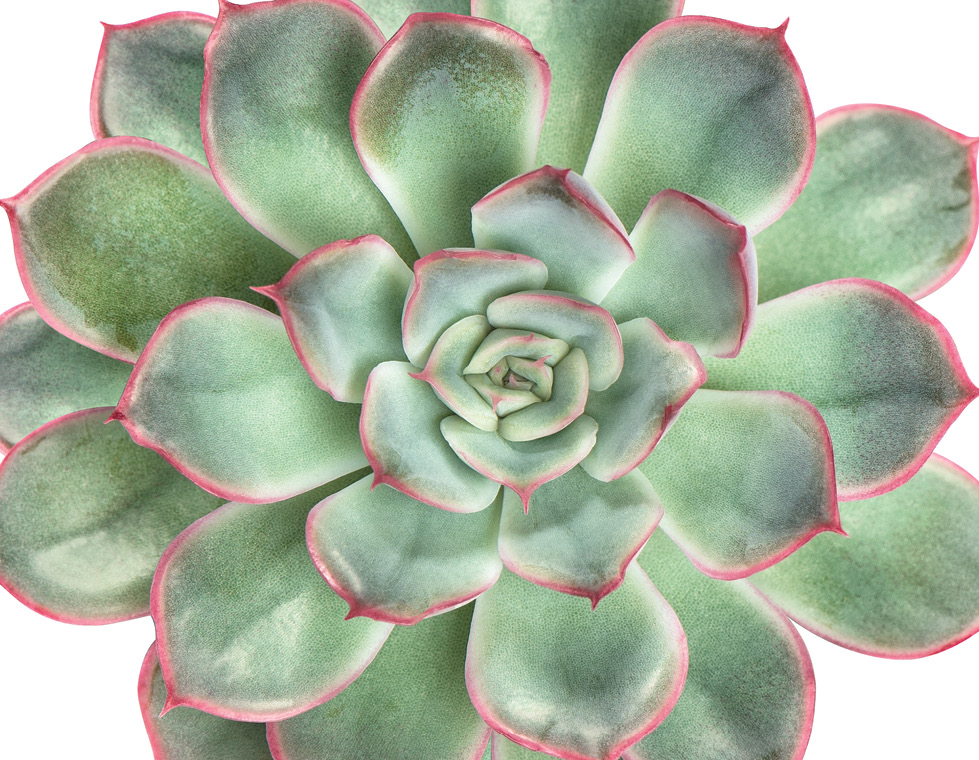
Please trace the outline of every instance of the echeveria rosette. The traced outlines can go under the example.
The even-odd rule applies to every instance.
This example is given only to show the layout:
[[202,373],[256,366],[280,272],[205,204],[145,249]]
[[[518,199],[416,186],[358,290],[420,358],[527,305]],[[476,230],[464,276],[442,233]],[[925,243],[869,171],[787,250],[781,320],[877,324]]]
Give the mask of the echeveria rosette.
[[96,141],[5,202],[31,303],[0,317],[0,445],[13,448],[0,470],[0,581],[26,604],[63,621],[98,624],[152,612],[158,634],[141,671],[139,699],[156,757],[195,760],[232,747],[240,758],[520,758],[539,752],[574,760],[802,756],[813,722],[812,664],[786,614],[841,645],[888,657],[924,656],[975,632],[979,485],[930,451],[975,392],[943,327],[885,281],[917,297],[949,278],[976,234],[975,142],[902,110],[852,106],[815,120],[783,27],[764,30],[680,13],[680,3],[616,0],[596,11],[579,2],[474,1],[282,0],[241,6],[222,1],[218,18],[176,13],[106,30],[91,98]]

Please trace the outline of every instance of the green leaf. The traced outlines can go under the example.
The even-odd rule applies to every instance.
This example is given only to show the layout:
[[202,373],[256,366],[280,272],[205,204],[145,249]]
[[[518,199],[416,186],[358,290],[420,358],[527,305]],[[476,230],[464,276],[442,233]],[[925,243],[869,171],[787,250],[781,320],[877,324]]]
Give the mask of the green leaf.
[[361,10],[351,3],[302,0],[241,5],[224,2],[206,51],[207,71],[201,104],[203,137],[214,174],[233,203],[255,227],[298,257],[336,240],[376,234],[389,241],[409,263],[417,257],[397,216],[363,170],[350,135],[349,112],[358,84],[385,40]]
[[706,387],[729,390],[777,389],[797,394],[814,404],[828,425],[833,445],[840,500],[864,499],[899,486],[921,466],[952,421],[978,392],[966,375],[951,338],[938,321],[899,292],[883,284],[860,280],[842,280],[809,287],[760,306],[751,336],[737,359],[725,360],[704,359],[709,375]]
[[334,760],[364,760],[371,757],[386,760],[471,760],[481,754],[490,732],[473,707],[467,695],[463,669],[473,607],[469,606],[428,619],[412,627],[396,627],[384,647],[359,679],[331,701],[291,720],[269,725],[269,741],[278,760],[306,760],[313,757]]
[[305,523],[310,507],[365,474],[361,472],[292,499],[269,505],[228,504],[186,530],[168,549],[156,573],[152,591],[152,613],[158,637],[158,649],[168,694],[165,710],[184,705],[234,720],[269,721],[286,719],[330,699],[349,685],[372,660],[393,626],[364,618],[345,621],[346,604],[323,580],[311,562],[305,541]]
[[386,484],[417,500],[449,511],[470,513],[485,509],[495,498],[500,488],[459,459],[440,432],[440,421],[451,416],[451,412],[424,381],[413,376],[412,365],[404,362],[386,362],[375,368],[369,379],[361,420],[361,432],[364,448],[374,472],[374,485]]
[[822,531],[840,531],[832,453],[827,427],[814,407],[798,397],[778,392],[729,392],[704,390],[696,392],[685,406],[675,426],[639,467],[663,500],[665,514],[661,526],[704,574],[723,579],[741,578],[773,564]]
[[314,385],[294,353],[280,318],[240,301],[213,298],[192,302],[175,310],[163,322],[135,368],[113,418],[122,421],[136,442],[158,451],[201,486],[228,499],[250,502],[276,501],[306,491],[366,465],[358,431],[359,405],[339,403]]
[[95,137],[130,136],[146,138],[171,148],[203,164],[207,163],[201,138],[200,100],[204,74],[204,48],[214,25],[215,18],[197,13],[174,12],[120,26],[104,24],[105,32],[97,64],[91,98],[91,120]]
[[589,371],[589,388],[597,391],[606,390],[619,376],[624,364],[622,342],[615,322],[607,311],[584,299],[567,294],[550,291],[525,291],[498,298],[487,307],[486,316],[491,324],[499,328],[517,328],[564,340],[573,348],[580,348],[587,356]]
[[307,541],[314,563],[327,581],[350,605],[349,617],[362,616],[399,624],[409,624],[472,600],[495,582],[502,567],[497,547],[500,516],[499,505],[473,514],[456,514],[421,503],[384,484],[373,489],[368,476],[315,506],[307,522]]
[[402,25],[410,14],[418,12],[434,13],[441,12],[468,15],[470,11],[470,0],[359,0],[357,4],[367,12],[386,37],[390,38]]
[[423,371],[413,376],[428,383],[446,406],[471,424],[484,430],[492,431],[497,429],[498,420],[493,408],[465,378],[463,372],[466,364],[491,330],[489,323],[483,315],[474,315],[460,320],[444,331],[434,347]]
[[444,14],[414,14],[380,52],[359,85],[350,114],[351,134],[365,168],[399,215],[421,256],[447,247],[471,245],[470,207],[498,185],[533,168],[551,78],[546,63],[525,38],[505,27],[480,19]]
[[959,269],[975,241],[979,198],[976,181],[976,153],[979,143],[947,129],[918,114],[889,106],[855,105],[832,110],[817,119],[817,149],[812,174],[802,194],[781,220],[756,238],[762,300],[768,300],[815,283],[845,277],[858,277],[883,281],[917,299],[939,288]]
[[666,188],[682,191],[719,205],[756,233],[777,219],[800,193],[811,168],[815,144],[813,113],[802,75],[784,37],[785,28],[761,29],[705,17],[681,17],[661,24],[644,36],[622,61],[613,80],[584,175],[613,207],[627,228],[633,227],[651,197]]
[[592,611],[580,599],[529,583],[505,570],[497,583],[477,600],[467,658],[467,681],[473,702],[486,722],[497,731],[527,747],[563,757],[600,760],[616,760],[625,749],[661,723],[679,697],[687,667],[685,636],[674,613],[640,568],[633,563],[627,571],[622,586]]
[[154,570],[166,547],[186,526],[220,506],[221,500],[201,490],[152,452],[133,444],[122,427],[103,425],[112,408],[97,408],[76,412],[57,419],[24,438],[0,463],[0,583],[18,599],[36,611],[54,619],[77,624],[104,624],[146,615],[149,611],[149,592]]
[[727,582],[710,579],[695,569],[661,530],[656,532],[639,556],[639,562],[675,610],[686,632],[690,665],[683,693],[668,718],[652,733],[624,753],[624,760],[661,760],[672,757],[687,760],[758,760],[762,758],[801,758],[809,738],[813,716],[815,689],[812,665],[804,643],[793,625],[744,581]]
[[821,535],[778,565],[752,577],[751,582],[802,625],[822,637],[856,651],[888,658],[919,658],[948,648],[979,632],[979,484],[971,475],[936,454],[902,487],[862,502],[842,505],[842,520],[849,537]]
[[575,348],[553,368],[553,393],[547,400],[513,412],[500,420],[498,430],[500,436],[510,441],[531,441],[555,434],[569,425],[583,413],[588,396],[589,372],[588,363],[582,350]]
[[530,360],[535,362],[543,360],[546,365],[552,367],[564,358],[570,351],[570,347],[565,341],[548,337],[528,330],[504,329],[494,329],[480,345],[463,371],[467,374],[478,374],[489,373],[504,359],[508,362],[515,357]]
[[411,281],[411,271],[388,243],[376,236],[367,236],[350,241],[338,241],[310,253],[294,266],[280,283],[256,289],[275,300],[296,353],[317,385],[339,401],[361,404],[370,372],[380,362],[404,358],[400,325],[403,300]]
[[265,297],[251,291],[248,286],[278,280],[295,260],[248,225],[225,199],[206,168],[164,147],[138,138],[120,137],[97,141],[50,169],[20,194],[2,203],[10,217],[19,270],[29,297],[46,322],[75,341],[123,361],[135,361],[164,315],[190,299],[215,295],[234,297],[262,305],[270,303]]
[[498,297],[519,291],[541,288],[546,283],[548,275],[545,265],[538,260],[518,254],[473,250],[445,250],[426,256],[415,264],[413,281],[404,306],[402,325],[405,354],[416,367],[424,366],[440,335],[452,325],[465,317],[485,313],[487,307]]
[[623,57],[646,32],[657,24],[680,13],[683,0],[604,0],[598,3],[575,0],[552,0],[548,2],[528,2],[524,0],[472,0],[472,14],[495,20],[527,36],[548,61],[554,76],[547,117],[544,123],[537,163],[568,167],[580,172],[584,166],[601,115],[604,101],[615,71]]
[[702,362],[694,349],[688,344],[672,341],[650,319],[637,319],[618,326],[623,342],[624,366],[619,378],[608,390],[590,393],[585,411],[600,425],[596,445],[580,465],[593,477],[605,481],[611,481],[630,471],[643,461],[673,422],[688,398],[707,379]]
[[728,358],[737,355],[749,331],[757,303],[757,273],[754,249],[745,229],[721,209],[679,192],[666,190],[651,199],[630,237],[637,259],[601,303],[619,322],[642,317],[649,317],[671,338],[692,343],[700,353]]
[[594,446],[597,424],[589,417],[582,415],[558,433],[531,441],[513,442],[505,440],[496,433],[479,430],[458,417],[448,416],[441,421],[441,431],[449,445],[464,462],[487,478],[510,488],[518,494],[526,511],[531,496],[540,485],[559,477],[578,464]]
[[166,703],[166,689],[154,642],[147,653],[140,672],[138,694],[143,719],[155,760],[212,760],[223,757],[239,760],[273,760],[266,736],[266,724],[232,721],[186,707],[179,707],[160,717]]
[[70,340],[48,326],[30,304],[26,303],[15,307],[0,315],[0,453],[7,450],[30,432],[62,415],[84,409],[115,404],[121,395],[132,367],[93,351]]
[[533,497],[533,510],[525,514],[519,497],[512,491],[505,490],[498,550],[506,567],[527,580],[559,591],[589,598],[593,606],[620,585],[629,564],[652,533],[663,514],[659,499],[646,478],[636,470],[609,484],[595,479],[577,466],[560,477],[541,486]]
[[547,265],[549,275],[547,285],[549,289],[574,294],[599,303],[635,258],[624,227],[607,204],[587,182],[572,171],[545,167],[512,180],[484,197],[472,209],[474,241],[477,247],[518,252],[535,257]]

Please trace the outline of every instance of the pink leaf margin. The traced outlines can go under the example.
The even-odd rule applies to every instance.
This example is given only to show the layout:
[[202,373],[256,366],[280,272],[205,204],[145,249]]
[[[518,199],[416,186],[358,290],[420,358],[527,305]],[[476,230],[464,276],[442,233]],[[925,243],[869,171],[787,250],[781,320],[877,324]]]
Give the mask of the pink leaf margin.
[[111,35],[119,30],[133,30],[178,22],[184,22],[188,24],[198,23],[212,27],[216,21],[214,17],[196,12],[178,11],[162,14],[127,24],[115,25],[103,22],[104,33],[97,60],[90,97],[90,121],[93,134],[96,139],[105,139],[110,137],[101,116],[101,95]]
[[948,128],[916,111],[889,105],[874,103],[858,103],[837,107],[822,114],[816,119],[817,132],[822,127],[829,126],[853,114],[877,111],[905,116],[929,126],[941,132],[967,149],[968,155],[971,224],[969,233],[962,243],[954,262],[934,280],[911,293],[909,297],[918,300],[936,291],[952,279],[962,267],[974,246],[979,230],[979,180],[977,180],[977,155],[979,155],[979,137],[970,137]]
[[[28,310],[34,309],[30,301],[14,306],[0,314],[0,335],[8,322],[12,321],[21,314]],[[0,455],[4,455],[8,453],[15,444],[0,437]]]
[[[0,574],[0,586],[29,609],[57,622],[86,626],[105,625],[144,617],[150,613],[149,606],[144,610],[132,614],[102,618],[87,618],[57,612],[34,600],[7,576]],[[36,429],[12,447],[0,463],[0,479],[2,479],[10,462],[14,460],[22,449],[31,450],[40,438],[51,432],[82,418],[93,417],[104,420],[112,411],[112,407],[99,407],[69,413],[53,420]]]
[[[659,591],[653,584],[645,572],[640,570],[642,581],[663,603],[671,612],[674,639],[681,645],[682,659],[669,696],[660,709],[648,719],[646,724],[637,731],[623,738],[611,748],[602,760],[618,760],[625,750],[650,733],[666,719],[681,696],[689,666],[689,655],[686,635],[678,618]],[[467,689],[473,704],[479,714],[492,730],[517,744],[530,750],[543,752],[563,760],[596,760],[594,758],[571,751],[547,745],[530,738],[521,736],[507,729],[493,712],[476,687],[470,641],[465,673]]]

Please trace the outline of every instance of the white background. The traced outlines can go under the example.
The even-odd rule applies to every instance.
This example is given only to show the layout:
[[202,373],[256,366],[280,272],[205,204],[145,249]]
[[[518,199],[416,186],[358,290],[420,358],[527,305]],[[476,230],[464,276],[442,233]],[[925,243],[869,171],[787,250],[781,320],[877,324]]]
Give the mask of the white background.
[[[881,0],[688,0],[687,14],[717,15],[760,26],[775,26],[791,15],[788,39],[802,66],[817,113],[851,102],[882,102],[916,109],[957,131],[979,135],[979,102],[976,91],[978,4],[968,0],[950,0],[930,6]],[[151,758],[136,704],[136,677],[142,655],[154,636],[148,619],[105,627],[77,627],[53,622],[27,610],[0,589],[0,756],[25,759],[66,757]],[[975,725],[979,703],[979,637],[945,653],[919,661],[887,661],[850,653],[804,632],[814,661],[818,686],[816,719],[807,760],[976,758]],[[0,198],[14,194],[51,165],[91,140],[88,119],[89,87],[102,32],[98,22],[124,23],[171,10],[217,11],[212,0],[103,0],[49,0],[43,3],[4,2],[0,17],[0,54],[5,112],[0,122]],[[979,380],[979,333],[977,329],[979,262],[973,257],[952,282],[921,303],[950,328],[972,377]],[[965,412],[937,449],[974,473],[979,473],[979,407],[978,403]],[[0,311],[25,300],[6,233],[0,236]]]

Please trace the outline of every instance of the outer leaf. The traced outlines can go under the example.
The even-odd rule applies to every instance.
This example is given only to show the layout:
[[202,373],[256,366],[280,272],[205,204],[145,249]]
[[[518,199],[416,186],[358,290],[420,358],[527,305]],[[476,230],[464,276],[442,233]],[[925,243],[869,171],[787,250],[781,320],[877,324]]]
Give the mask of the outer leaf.
[[814,117],[800,70],[784,39],[785,25],[776,29],[761,29],[712,18],[689,16],[666,21],[647,33],[625,57],[614,77],[584,175],[614,208],[628,229],[635,224],[651,196],[665,189],[674,189],[711,201],[734,215],[754,233],[775,221],[801,191],[811,168],[815,146]]
[[307,545],[320,573],[350,606],[348,618],[360,615],[393,623],[410,624],[472,600],[495,582],[502,567],[496,545],[500,518],[499,507],[485,509],[473,515],[454,514],[417,501],[387,486],[372,488],[369,476],[321,502],[310,512],[307,527]]
[[824,530],[840,532],[832,449],[826,425],[812,404],[790,394],[775,392],[728,392],[703,390],[694,394],[671,432],[639,467],[662,497],[666,514],[661,525],[700,570],[715,578],[728,579],[744,577],[778,561]]
[[675,610],[687,635],[690,663],[684,690],[675,708],[657,730],[623,753],[625,760],[661,760],[668,757],[689,760],[758,760],[762,758],[786,758],[801,760],[809,738],[813,716],[815,689],[812,665],[804,643],[791,622],[744,582],[714,581],[696,570],[661,530],[656,532],[639,556],[639,562]]
[[475,512],[490,506],[500,488],[459,459],[444,439],[440,431],[440,422],[452,414],[424,381],[412,376],[412,365],[401,362],[387,362],[380,365],[371,373],[365,398],[360,427],[364,450],[374,471],[374,485],[386,484],[417,500],[454,512]]
[[378,236],[367,236],[350,241],[338,241],[307,255],[276,285],[256,289],[275,300],[297,354],[316,384],[339,401],[358,403],[362,401],[370,370],[383,361],[403,358],[400,323],[403,300],[412,278],[411,272],[391,246]]
[[650,317],[672,338],[692,343],[700,353],[729,358],[737,355],[750,329],[757,301],[757,273],[754,248],[746,230],[729,215],[717,207],[676,191],[665,190],[652,197],[630,237],[638,258],[601,303],[619,322],[640,317]]
[[154,642],[147,653],[140,672],[138,692],[141,711],[155,760],[212,760],[223,757],[238,760],[272,760],[264,724],[231,721],[186,707],[176,708],[164,717],[160,717],[166,703],[166,689]]
[[548,288],[578,295],[599,303],[635,258],[624,227],[601,196],[576,173],[546,166],[535,171],[512,180],[485,196],[472,209],[474,241],[477,247],[518,252],[533,256],[548,266]]
[[127,135],[146,138],[167,146],[201,163],[207,163],[201,139],[200,114],[200,98],[204,75],[204,47],[214,25],[215,18],[197,13],[175,12],[120,26],[104,24],[105,32],[94,77],[90,108],[93,133],[98,138]]
[[590,389],[598,391],[605,390],[619,377],[624,363],[621,337],[613,319],[605,310],[584,299],[550,291],[525,291],[498,298],[487,307],[486,317],[494,327],[529,330],[566,341],[570,346],[582,349],[588,360]]
[[199,485],[226,498],[249,502],[274,501],[292,496],[366,465],[356,428],[360,406],[336,402],[313,384],[293,352],[280,318],[243,302],[215,298],[191,302],[173,311],[161,325],[136,366],[112,419],[121,420],[137,443],[156,450]]
[[497,429],[498,421],[493,408],[464,377],[465,366],[483,340],[492,330],[485,317],[477,314],[460,320],[443,332],[431,353],[423,371],[412,376],[429,383],[437,395],[449,408],[468,422],[481,429],[492,431]]
[[69,414],[43,426],[16,445],[0,465],[0,583],[19,600],[37,612],[60,621],[81,624],[105,624],[148,614],[149,587],[157,562],[171,540],[190,523],[218,507],[221,501],[196,487],[155,454],[132,443],[120,427],[103,425],[112,408],[96,408]]
[[397,627],[370,667],[345,691],[326,704],[290,720],[269,726],[269,741],[277,760],[306,760],[314,757],[335,760],[363,760],[368,757],[389,760],[473,760],[481,755],[490,732],[472,706],[465,689],[464,662],[472,612],[471,606],[426,620],[411,628]]
[[46,172],[19,195],[2,202],[10,218],[18,267],[29,297],[46,322],[77,342],[124,361],[134,362],[162,318],[175,307],[194,298],[215,295],[236,297],[253,303],[268,304],[265,298],[249,290],[251,284],[278,280],[293,259],[250,227],[226,201],[206,168],[164,147],[137,138],[120,137],[93,143]]
[[688,664],[684,633],[672,610],[639,567],[631,565],[620,588],[592,612],[573,597],[531,584],[505,570],[496,585],[477,600],[467,660],[467,682],[473,703],[494,730],[531,749],[539,749],[568,760],[615,760],[624,749],[656,727],[671,710],[680,694]]
[[500,420],[498,431],[500,436],[510,441],[530,441],[554,434],[567,427],[584,412],[588,394],[589,369],[584,352],[576,347],[554,367],[554,391],[548,400],[514,412]]
[[845,277],[864,277],[891,285],[918,299],[946,283],[962,265],[975,240],[979,210],[979,191],[976,180],[976,155],[979,143],[913,112],[881,105],[853,105],[832,110],[817,119],[817,151],[813,172],[801,197],[778,223],[757,238],[762,300],[768,300],[821,281]]
[[629,564],[652,533],[663,514],[659,499],[646,478],[640,472],[633,472],[609,484],[596,480],[579,467],[544,485],[535,493],[532,510],[525,514],[519,497],[510,490],[505,491],[502,521],[500,527],[499,552],[506,567],[527,580],[559,591],[589,598],[593,606],[620,585]]
[[358,4],[369,14],[386,37],[390,38],[402,25],[410,14],[417,12],[441,12],[468,15],[470,11],[470,0],[359,0]]
[[362,476],[363,472],[290,500],[270,505],[229,504],[193,525],[168,547],[154,578],[151,603],[158,639],[158,649],[167,690],[166,711],[181,704],[235,720],[270,721],[288,718],[332,698],[356,678],[376,654],[393,626],[366,619],[344,621],[345,603],[326,585],[309,560],[304,529],[307,513],[314,504]]
[[398,218],[362,169],[349,133],[349,109],[359,82],[383,43],[383,36],[366,14],[348,0],[281,0],[239,6],[225,1],[206,51],[207,71],[201,104],[203,139],[213,171],[229,199],[256,228],[299,257],[337,239],[349,239],[372,233],[387,239],[409,263],[416,255]]
[[484,313],[492,301],[501,296],[518,291],[542,288],[547,281],[548,273],[544,263],[523,255],[488,251],[450,249],[431,254],[418,261],[414,267],[414,278],[405,303],[402,325],[405,352],[411,362],[419,367],[424,366],[439,336],[453,324],[468,316]]
[[974,580],[979,576],[979,484],[972,476],[942,457],[936,455],[903,487],[863,502],[843,505],[843,524],[850,537],[822,536],[775,567],[753,577],[751,581],[802,625],[821,636],[850,649],[882,657],[901,658],[922,657],[949,648],[979,631],[979,587]]
[[709,374],[707,387],[732,390],[777,389],[795,393],[812,402],[826,421],[832,437],[840,499],[864,499],[899,486],[921,466],[949,425],[979,392],[968,379],[950,336],[937,320],[899,292],[883,284],[860,280],[841,280],[810,287],[760,306],[752,336],[736,360],[704,360]]
[[538,161],[582,170],[598,124],[607,92],[615,70],[626,53],[653,26],[682,12],[683,0],[605,0],[599,3],[583,3],[575,0],[473,0],[473,13],[501,23],[527,36],[544,55],[554,74],[549,111],[542,133]]
[[21,304],[0,315],[0,452],[5,452],[30,432],[64,414],[89,408],[114,404],[120,396],[132,367],[90,350],[66,338],[45,323],[30,304]]
[[590,393],[585,412],[594,418],[600,427],[595,447],[582,462],[582,466],[592,477],[606,481],[613,480],[629,472],[648,456],[661,437],[672,424],[684,403],[706,379],[706,373],[697,352],[688,344],[671,341],[650,319],[638,319],[618,326],[623,341],[624,365],[619,379],[606,391]]
[[546,62],[523,36],[489,21],[448,14],[415,13],[381,50],[359,85],[350,113],[351,133],[364,167],[395,209],[421,256],[449,246],[466,246],[471,243],[470,208],[489,191],[511,178],[532,169],[547,101],[550,77]]
[[441,431],[450,446],[464,462],[487,478],[510,488],[518,494],[526,512],[532,493],[543,484],[561,476],[580,462],[594,446],[597,424],[589,417],[583,415],[558,433],[532,441],[517,442],[507,441],[495,433],[479,430],[458,417],[450,416],[441,421]]

